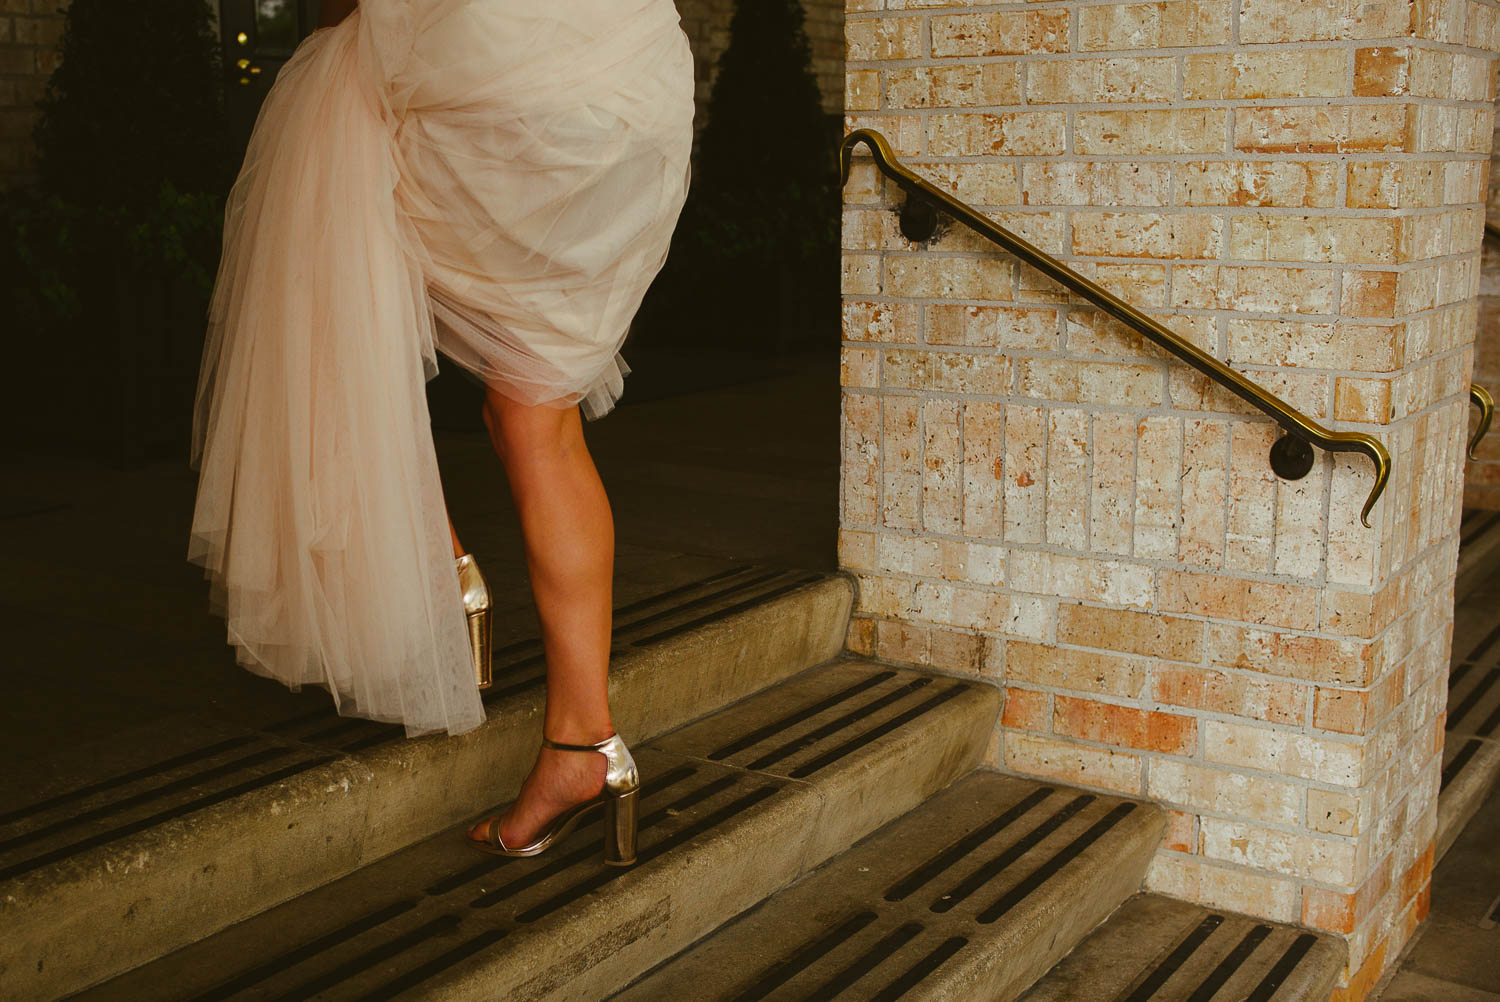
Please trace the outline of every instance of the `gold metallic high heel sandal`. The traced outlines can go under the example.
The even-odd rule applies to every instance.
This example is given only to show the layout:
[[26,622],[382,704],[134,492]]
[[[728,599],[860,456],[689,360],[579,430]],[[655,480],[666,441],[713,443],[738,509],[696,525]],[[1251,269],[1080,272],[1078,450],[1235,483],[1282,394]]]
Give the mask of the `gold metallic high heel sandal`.
[[604,786],[599,795],[563,811],[528,845],[517,847],[506,846],[500,836],[498,815],[489,821],[482,839],[466,836],[472,846],[487,853],[510,856],[530,856],[538,854],[564,838],[582,818],[601,805],[606,808],[604,862],[611,865],[626,866],[636,862],[637,808],[640,783],[635,761],[618,733],[599,742],[588,745],[565,744],[543,737],[542,744],[550,748],[573,751],[598,751],[605,755],[607,762]]
[[457,557],[456,561],[469,632],[477,686],[481,690],[489,688],[492,684],[492,601],[490,591],[472,553]]

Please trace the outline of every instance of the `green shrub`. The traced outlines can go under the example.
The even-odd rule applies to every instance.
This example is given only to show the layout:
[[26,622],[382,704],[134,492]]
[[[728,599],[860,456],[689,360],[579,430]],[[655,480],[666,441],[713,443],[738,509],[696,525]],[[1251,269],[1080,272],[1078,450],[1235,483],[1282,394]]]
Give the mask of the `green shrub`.
[[34,133],[42,190],[83,206],[132,209],[146,214],[158,204],[164,180],[182,192],[225,192],[233,177],[220,44],[206,0],[75,0],[68,9],[60,49],[61,60],[39,105],[43,113]]

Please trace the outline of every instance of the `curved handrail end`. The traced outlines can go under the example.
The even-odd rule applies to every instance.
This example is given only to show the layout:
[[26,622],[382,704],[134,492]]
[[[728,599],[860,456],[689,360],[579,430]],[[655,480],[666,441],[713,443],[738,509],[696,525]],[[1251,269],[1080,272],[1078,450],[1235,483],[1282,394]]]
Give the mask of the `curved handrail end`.
[[1381,442],[1369,435],[1360,434],[1356,436],[1368,448],[1358,450],[1370,457],[1375,466],[1375,481],[1361,512],[1361,522],[1367,528],[1373,528],[1368,516],[1386,488],[1391,473],[1391,460],[1389,452]]
[[1480,408],[1480,418],[1477,428],[1468,445],[1467,455],[1470,460],[1477,460],[1476,449],[1491,428],[1494,411],[1494,399],[1486,388],[1476,383],[1470,383],[1470,398],[1472,403]]

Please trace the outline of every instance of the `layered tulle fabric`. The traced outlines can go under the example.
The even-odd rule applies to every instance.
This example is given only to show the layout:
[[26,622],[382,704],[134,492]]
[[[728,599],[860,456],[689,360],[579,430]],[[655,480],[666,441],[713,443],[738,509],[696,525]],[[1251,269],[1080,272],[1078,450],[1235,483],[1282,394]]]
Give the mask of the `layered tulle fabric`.
[[613,407],[628,369],[618,352],[642,297],[661,266],[686,193],[693,104],[692,60],[672,0],[363,0],[353,15],[306,38],[279,73],[262,107],[226,211],[223,256],[213,296],[195,409],[191,463],[200,476],[187,557],[203,566],[240,665],[293,686],[326,685],[342,714],[403,723],[408,734],[468,731],[482,721],[425,397],[441,352],[498,391],[528,403],[576,404],[592,419]]

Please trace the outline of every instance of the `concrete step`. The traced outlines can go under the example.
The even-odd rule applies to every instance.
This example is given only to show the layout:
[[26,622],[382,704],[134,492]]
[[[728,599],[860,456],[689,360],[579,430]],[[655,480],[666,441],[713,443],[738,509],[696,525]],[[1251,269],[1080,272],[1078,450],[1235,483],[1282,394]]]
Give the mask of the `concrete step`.
[[385,997],[571,1002],[599,999],[792,881],[861,837],[914,807],[977,765],[996,722],[1002,697],[996,687],[971,679],[912,671],[841,657],[632,749],[644,778],[637,864],[623,869],[602,863],[603,832],[598,816],[551,850],[532,858],[487,857],[465,845],[462,824],[78,996],[81,1000],[292,999],[359,1000]]
[[1166,825],[1164,813],[1156,806],[1013,777],[986,768],[976,770],[788,888],[610,997],[613,1002],[746,1002],[750,1000],[934,1000],[1004,1002],[1015,999],[1138,888]]
[[1500,511],[1471,508],[1463,512],[1459,533],[1460,544],[1455,577],[1455,595],[1460,601],[1493,576],[1495,566],[1500,560]]
[[[306,713],[264,720],[230,714],[187,716],[112,740],[106,749],[75,749],[73,761],[17,771],[35,790],[7,789],[0,831],[0,979],[6,998],[51,999],[101,981],[345,875],[513,797],[536,755],[544,706],[543,662],[538,639],[503,644],[496,652],[497,685],[486,696],[486,724],[456,739],[439,735],[407,740],[401,727],[334,716],[325,692]],[[851,577],[741,565],[672,586],[617,608],[610,684],[613,720],[632,746],[737,701],[835,655],[842,649],[853,593]],[[99,775],[99,760],[120,764],[118,773]]]
[[[1483,802],[1487,794],[1500,777],[1500,550],[1487,563],[1487,570],[1456,600],[1445,726],[1445,734],[1434,861],[1441,859]],[[1500,539],[1500,522],[1491,533]],[[1483,513],[1486,522],[1492,513]]]
[[1345,948],[1341,940],[1308,930],[1220,911],[1156,895],[1143,894],[1132,897],[1021,999],[1028,1002],[1327,1002],[1344,963]]
[[1443,856],[1483,802],[1500,776],[1500,622],[1496,622],[1489,649],[1481,650],[1479,658],[1456,660],[1450,672],[1445,739],[1438,805],[1438,828],[1435,847],[1435,861]]

